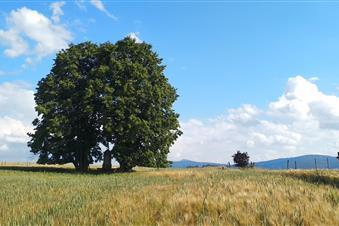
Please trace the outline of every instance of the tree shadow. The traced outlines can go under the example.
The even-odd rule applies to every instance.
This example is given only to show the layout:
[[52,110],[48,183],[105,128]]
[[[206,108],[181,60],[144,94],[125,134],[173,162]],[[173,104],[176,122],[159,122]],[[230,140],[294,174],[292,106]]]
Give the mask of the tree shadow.
[[283,175],[302,180],[306,182],[318,185],[320,184],[325,185],[329,185],[334,187],[339,188],[339,178],[319,174],[319,172],[318,172],[314,174],[300,173],[288,173]]
[[73,168],[52,167],[45,166],[0,166],[0,170],[23,171],[21,172],[46,172],[57,173],[76,174],[89,174],[93,175],[106,174],[110,174],[123,173],[117,168],[113,168],[110,170],[103,170],[100,168],[94,169],[90,169],[86,172],[82,172],[78,171]]

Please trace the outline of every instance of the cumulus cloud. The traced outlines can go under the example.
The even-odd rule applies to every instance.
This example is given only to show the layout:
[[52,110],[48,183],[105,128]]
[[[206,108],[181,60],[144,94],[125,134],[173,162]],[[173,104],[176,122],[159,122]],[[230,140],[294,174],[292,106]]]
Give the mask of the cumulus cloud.
[[27,84],[16,82],[8,82],[0,84],[0,156],[0,160],[13,161],[27,161],[32,155],[30,154],[26,144],[28,140],[27,133],[32,131],[32,127],[31,123],[36,115],[34,109],[34,94]]
[[0,117],[0,140],[2,140],[2,142],[11,143],[22,143],[26,144],[27,140],[27,132],[30,131],[30,127],[23,122],[19,120],[6,116],[4,117]]
[[[9,28],[6,30],[0,30],[0,42],[7,46],[3,53],[7,56],[12,58],[20,56],[34,56],[38,59],[59,51],[59,50],[67,47],[69,42],[72,40],[72,35],[63,25],[57,24],[39,12],[25,7],[16,10],[12,10],[6,20]],[[60,11],[57,10],[53,13],[54,21],[60,19]],[[61,11],[61,5],[59,2],[58,4]],[[33,43],[33,47],[28,44]],[[57,9],[59,7],[53,6]]]
[[[325,94],[311,81],[301,76],[297,76],[288,79],[284,93],[265,108],[261,109],[252,104],[245,104],[233,109],[228,109],[224,115],[210,119],[192,119],[181,122],[181,127],[184,133],[178,140],[171,149],[169,159],[176,160],[185,158],[200,161],[207,161],[224,162],[231,161],[231,155],[237,150],[247,151],[250,155],[252,161],[258,161],[281,157],[292,156],[313,153],[328,154],[333,155],[339,149],[339,97]],[[0,159],[8,161],[25,161],[32,158],[26,143],[28,139],[26,133],[32,130],[31,122],[35,117],[33,92],[27,84],[7,82],[0,85]]]
[[30,123],[35,115],[34,104],[35,106],[34,98],[34,94],[33,90],[31,90],[27,84],[18,82],[6,82],[1,84],[0,85],[0,117],[4,117],[9,116],[21,120],[25,121]]
[[252,105],[245,104],[239,108],[235,109],[232,109],[228,110],[228,113],[227,118],[229,121],[234,123],[237,124],[247,125],[256,124],[258,123],[256,116],[259,115],[260,111],[259,109]]
[[130,33],[126,36],[128,37],[134,40],[135,40],[136,43],[142,43],[143,41],[137,36],[139,36],[139,32],[134,32]]
[[23,55],[27,55],[28,53],[29,47],[27,43],[21,36],[19,31],[13,28],[10,29],[5,31],[6,30],[0,30],[0,40],[2,44],[8,46],[8,48],[4,50],[4,54],[8,57],[13,58]]
[[[118,18],[109,12],[106,8],[101,0],[90,0],[90,2],[94,7],[103,12],[109,17],[113,19],[113,20],[117,20]],[[78,4],[80,4],[79,1]]]
[[52,18],[51,16],[52,20],[56,23],[59,23],[60,22],[60,18],[63,14],[64,15],[62,8],[66,3],[63,1],[58,1],[60,2],[55,2],[51,3],[50,8],[52,11]]
[[288,79],[285,91],[281,97],[277,100],[270,103],[266,109],[260,109],[252,105],[243,105],[238,108],[228,110],[226,114],[210,120],[204,120],[192,119],[185,122],[181,122],[181,126],[184,133],[171,149],[170,157],[173,161],[185,158],[201,161],[211,161],[222,162],[231,161],[231,155],[237,150],[248,151],[253,161],[266,160],[281,157],[314,153],[331,154],[336,153],[339,143],[337,140],[339,136],[339,97],[325,94],[319,90],[316,84],[312,81],[301,76],[297,76]]
[[339,129],[339,97],[332,95],[327,95],[321,92],[315,84],[306,79],[301,76],[297,76],[289,79],[287,84],[285,93],[280,97],[278,101],[272,102],[269,106],[270,112],[273,116],[277,116],[284,117],[289,116],[296,119],[306,120],[315,119],[319,124],[320,128],[335,129]]

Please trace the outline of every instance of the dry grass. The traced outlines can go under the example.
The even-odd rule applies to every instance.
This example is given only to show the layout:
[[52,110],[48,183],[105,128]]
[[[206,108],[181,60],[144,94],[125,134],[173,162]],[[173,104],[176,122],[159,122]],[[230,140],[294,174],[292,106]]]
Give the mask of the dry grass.
[[318,225],[338,225],[339,219],[339,171],[275,171],[253,170],[223,170],[214,168],[202,169],[172,170],[168,169],[162,170],[138,169],[136,173],[107,175],[40,172],[24,172],[16,170],[5,170],[3,166],[0,172],[0,225],[141,225]]

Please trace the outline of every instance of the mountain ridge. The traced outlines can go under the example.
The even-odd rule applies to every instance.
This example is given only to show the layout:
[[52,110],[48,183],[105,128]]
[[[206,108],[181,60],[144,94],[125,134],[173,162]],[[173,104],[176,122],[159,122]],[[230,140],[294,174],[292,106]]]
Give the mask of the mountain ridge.
[[[254,166],[258,168],[269,169],[287,169],[287,168],[291,169],[295,168],[300,169],[316,169],[314,168],[323,169],[328,169],[326,168],[335,169],[339,169],[339,160],[335,157],[327,155],[313,154],[307,154],[309,155],[304,155],[291,157],[287,157],[269,160],[256,162]],[[187,159],[183,159],[179,161],[172,161],[171,168],[185,168],[196,167],[217,166],[226,166],[226,163],[202,162],[194,161]],[[289,163],[286,162],[289,161]]]

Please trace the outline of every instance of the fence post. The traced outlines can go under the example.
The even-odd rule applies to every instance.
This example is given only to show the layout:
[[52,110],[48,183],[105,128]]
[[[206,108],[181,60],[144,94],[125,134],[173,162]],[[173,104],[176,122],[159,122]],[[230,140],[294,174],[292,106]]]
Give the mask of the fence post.
[[315,164],[315,168],[317,171],[317,163],[316,158],[314,158]]
[[287,160],[287,169],[289,169],[289,160]]
[[330,169],[329,163],[329,159],[327,157],[327,168]]

